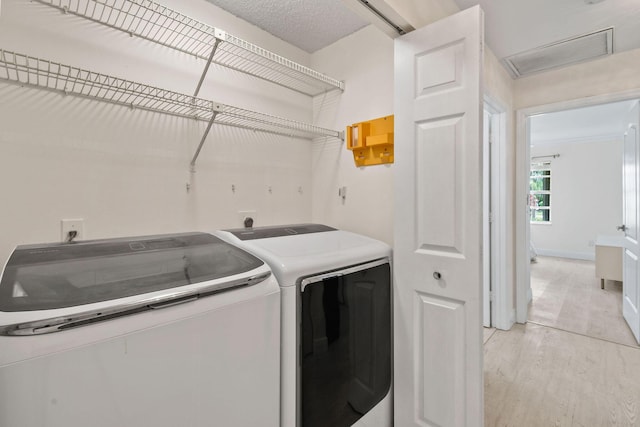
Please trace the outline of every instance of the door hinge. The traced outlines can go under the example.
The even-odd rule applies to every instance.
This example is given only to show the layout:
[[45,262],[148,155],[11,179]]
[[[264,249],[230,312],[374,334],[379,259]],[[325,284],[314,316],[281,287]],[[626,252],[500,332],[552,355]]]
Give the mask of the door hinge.
[[488,219],[489,223],[493,223],[494,221],[494,215],[491,211],[488,216]]
[[489,291],[489,301],[493,302],[495,298],[495,296],[494,291]]

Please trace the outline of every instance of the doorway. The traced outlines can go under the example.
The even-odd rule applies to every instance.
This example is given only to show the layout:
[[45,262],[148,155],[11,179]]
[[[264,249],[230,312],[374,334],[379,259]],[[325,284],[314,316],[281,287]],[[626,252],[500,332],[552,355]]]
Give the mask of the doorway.
[[483,249],[484,256],[483,261],[483,326],[509,330],[515,321],[511,307],[513,294],[510,286],[507,286],[508,266],[506,251],[508,234],[508,215],[507,208],[509,201],[507,190],[507,185],[506,112],[506,108],[488,94],[484,98],[483,125]]
[[616,280],[606,280],[605,289],[601,289],[595,270],[596,250],[603,242],[622,238],[616,227],[622,224],[622,179],[623,137],[626,127],[625,118],[635,96],[612,96],[591,100],[579,100],[518,111],[517,178],[516,201],[526,201],[523,206],[518,204],[516,222],[517,322],[522,323],[528,321],[624,344],[634,345],[634,340],[622,318],[622,284]]

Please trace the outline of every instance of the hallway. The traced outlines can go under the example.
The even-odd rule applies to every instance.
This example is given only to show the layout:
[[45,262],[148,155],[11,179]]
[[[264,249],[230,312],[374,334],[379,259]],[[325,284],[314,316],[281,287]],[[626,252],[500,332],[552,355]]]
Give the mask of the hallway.
[[515,325],[510,331],[490,330],[485,331],[484,365],[485,381],[485,427],[587,426],[640,426],[640,349],[531,323],[524,325]]
[[535,427],[540,426],[640,426],[640,350],[621,314],[622,286],[621,282],[607,281],[603,291],[592,262],[539,256],[538,262],[531,264],[532,303],[529,308],[529,322],[525,325],[516,325],[509,331],[485,329],[484,363],[485,383],[485,426]]

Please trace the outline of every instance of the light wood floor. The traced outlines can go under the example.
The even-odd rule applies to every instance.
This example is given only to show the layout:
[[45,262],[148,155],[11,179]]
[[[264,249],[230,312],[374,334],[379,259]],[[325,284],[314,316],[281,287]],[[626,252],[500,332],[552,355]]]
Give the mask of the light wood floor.
[[539,325],[529,323],[525,325],[516,325],[509,331],[494,330],[489,336],[484,349],[485,393],[485,426],[533,427],[546,426],[640,426],[640,349]]
[[485,328],[484,339],[485,406],[485,426],[534,427],[541,426],[640,426],[640,350],[620,314],[621,294],[620,283],[607,281],[605,290],[600,289],[599,280],[595,278],[593,263],[540,257],[539,262],[532,265],[533,304],[528,315],[533,321],[523,325],[515,325],[509,332]]
[[531,273],[532,303],[529,309],[528,320],[535,323],[631,346],[638,346],[629,328],[622,317],[622,283],[614,281],[606,281],[605,289],[601,289],[599,279],[595,277],[595,262],[538,256],[536,263],[531,263]]

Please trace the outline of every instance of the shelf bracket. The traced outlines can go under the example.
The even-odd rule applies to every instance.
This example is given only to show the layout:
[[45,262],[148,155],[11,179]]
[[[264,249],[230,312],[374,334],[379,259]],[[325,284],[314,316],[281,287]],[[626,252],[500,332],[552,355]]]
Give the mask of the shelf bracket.
[[200,90],[205,78],[211,63],[217,50],[217,48],[221,41],[222,40],[216,37],[210,54],[199,81],[196,89],[194,93],[194,97],[197,96]]
[[195,153],[191,161],[190,166],[191,173],[195,173],[195,164],[198,157],[205,141],[209,133],[219,111],[213,111],[212,117],[209,121],[205,131],[203,135]]

